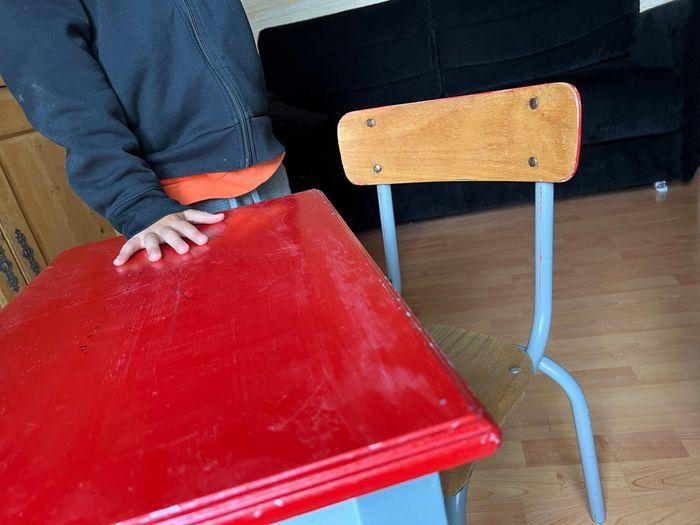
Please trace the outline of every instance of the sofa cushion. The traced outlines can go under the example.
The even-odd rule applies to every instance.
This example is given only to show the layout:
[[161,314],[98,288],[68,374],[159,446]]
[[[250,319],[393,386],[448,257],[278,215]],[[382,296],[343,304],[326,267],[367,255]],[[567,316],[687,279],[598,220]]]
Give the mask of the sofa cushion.
[[638,0],[513,0],[431,0],[433,20],[446,96],[476,92],[574,70],[630,53],[634,39],[634,31],[639,12]]
[[266,75],[268,89],[283,100],[305,109],[339,115],[353,109],[435,98],[441,95],[440,79],[437,63],[437,52],[433,44],[426,0],[394,0],[392,1],[262,31],[259,38],[259,48]]
[[684,99],[683,79],[677,72],[669,68],[639,67],[627,61],[616,63],[610,63],[568,75],[558,76],[550,80],[566,81],[576,86],[581,95],[583,113],[582,124],[582,141],[584,145],[673,132],[680,129],[683,123]]

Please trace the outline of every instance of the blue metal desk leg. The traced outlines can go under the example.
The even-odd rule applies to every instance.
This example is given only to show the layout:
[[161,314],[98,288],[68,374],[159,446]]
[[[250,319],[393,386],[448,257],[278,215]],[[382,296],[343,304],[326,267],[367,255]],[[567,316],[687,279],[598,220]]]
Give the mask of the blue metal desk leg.
[[432,474],[359,497],[355,498],[280,522],[284,525],[434,525],[447,525],[439,474]]
[[468,485],[465,485],[458,493],[444,498],[448,525],[465,525],[467,521],[467,515],[466,511],[467,507],[467,495]]

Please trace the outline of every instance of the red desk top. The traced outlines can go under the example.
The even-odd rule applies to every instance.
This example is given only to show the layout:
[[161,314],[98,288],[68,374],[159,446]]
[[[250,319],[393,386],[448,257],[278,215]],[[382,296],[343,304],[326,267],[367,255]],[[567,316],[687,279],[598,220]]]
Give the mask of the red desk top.
[[128,520],[138,523],[189,523],[207,518],[219,522],[268,523],[490,454],[498,446],[498,432],[324,196],[317,192],[309,192],[231,211],[224,223],[209,228],[210,243],[182,257],[168,250],[159,264],[148,263],[142,253],[120,270],[110,264],[121,242],[118,238],[65,252],[0,314],[0,522],[85,523]]

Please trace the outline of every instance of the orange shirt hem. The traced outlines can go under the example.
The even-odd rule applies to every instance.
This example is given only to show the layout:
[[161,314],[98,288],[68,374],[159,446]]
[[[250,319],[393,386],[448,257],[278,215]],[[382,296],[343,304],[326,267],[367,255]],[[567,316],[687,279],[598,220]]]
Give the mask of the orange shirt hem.
[[235,171],[206,173],[180,177],[161,179],[161,183],[166,194],[171,198],[178,201],[182,204],[186,205],[205,200],[219,198],[231,198],[241,196],[253,190],[271,178],[278,169],[286,155],[283,151],[278,157],[250,167]]

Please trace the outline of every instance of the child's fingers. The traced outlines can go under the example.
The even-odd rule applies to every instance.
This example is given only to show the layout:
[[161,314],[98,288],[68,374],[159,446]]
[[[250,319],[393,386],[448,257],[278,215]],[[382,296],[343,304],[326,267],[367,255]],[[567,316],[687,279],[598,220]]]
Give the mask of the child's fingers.
[[189,209],[184,211],[184,216],[187,221],[194,224],[212,224],[220,222],[225,218],[224,214],[222,213],[213,214],[198,210]]
[[186,254],[189,250],[189,245],[182,239],[180,235],[176,230],[171,227],[166,227],[161,229],[159,233],[160,237],[163,241],[169,245],[179,254]]
[[136,239],[132,238],[123,245],[119,253],[112,263],[116,266],[121,266],[127,262],[131,257],[134,253],[140,249],[139,243]]
[[199,231],[197,228],[187,221],[181,220],[173,224],[172,227],[174,229],[182,235],[199,245],[207,244],[208,239],[207,235]]
[[123,245],[119,253],[112,263],[116,266],[120,266],[124,264],[138,251],[142,248],[146,250],[149,261],[154,262],[159,261],[162,257],[162,252],[160,246],[161,242],[168,243],[179,255],[189,252],[189,245],[183,240],[184,236],[199,245],[207,244],[208,237],[197,229],[193,224],[214,224],[222,221],[225,217],[223,213],[213,214],[197,210],[188,209],[182,214],[173,214],[153,225],[128,241]]
[[155,233],[149,233],[145,235],[143,242],[144,246],[147,252],[149,261],[155,262],[161,259],[162,255],[160,248],[160,239]]

